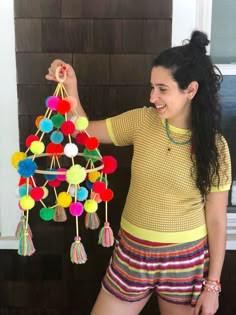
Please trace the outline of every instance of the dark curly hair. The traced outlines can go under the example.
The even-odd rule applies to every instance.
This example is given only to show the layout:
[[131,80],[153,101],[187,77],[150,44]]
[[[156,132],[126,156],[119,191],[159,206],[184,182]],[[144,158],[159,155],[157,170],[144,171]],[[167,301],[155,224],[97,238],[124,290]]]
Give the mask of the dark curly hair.
[[203,196],[209,192],[214,176],[217,180],[217,184],[219,187],[219,162],[218,160],[219,154],[216,143],[216,138],[221,132],[220,121],[221,123],[221,109],[218,92],[223,79],[220,71],[212,62],[210,56],[206,55],[206,46],[210,43],[205,33],[198,31],[193,31],[190,41],[181,46],[170,48],[162,52],[153,62],[153,67],[162,66],[171,71],[173,79],[177,82],[179,89],[185,90],[192,81],[197,81],[199,85],[197,93],[191,102],[191,119],[192,141],[192,158],[193,164],[196,170],[196,184]]

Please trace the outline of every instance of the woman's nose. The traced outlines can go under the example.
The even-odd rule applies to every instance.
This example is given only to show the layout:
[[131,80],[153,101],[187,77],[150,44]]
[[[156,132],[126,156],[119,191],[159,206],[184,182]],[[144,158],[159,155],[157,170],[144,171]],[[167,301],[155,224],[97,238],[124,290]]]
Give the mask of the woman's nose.
[[155,103],[159,98],[159,96],[157,92],[153,90],[152,90],[150,94],[150,103]]

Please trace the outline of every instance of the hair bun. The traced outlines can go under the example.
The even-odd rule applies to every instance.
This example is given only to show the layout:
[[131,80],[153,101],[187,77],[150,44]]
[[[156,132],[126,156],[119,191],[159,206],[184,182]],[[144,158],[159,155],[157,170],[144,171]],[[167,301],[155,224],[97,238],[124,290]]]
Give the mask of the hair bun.
[[191,45],[201,53],[204,54],[206,53],[206,46],[211,42],[208,39],[207,34],[204,33],[200,31],[193,31],[192,36],[191,34],[190,45]]

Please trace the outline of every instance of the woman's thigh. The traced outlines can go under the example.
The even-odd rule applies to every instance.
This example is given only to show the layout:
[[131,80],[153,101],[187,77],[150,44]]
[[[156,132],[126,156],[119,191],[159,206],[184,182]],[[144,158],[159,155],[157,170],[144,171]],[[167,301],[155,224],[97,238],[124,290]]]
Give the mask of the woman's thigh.
[[106,314],[117,315],[135,315],[139,314],[149,299],[151,295],[151,294],[145,298],[139,301],[135,302],[131,302],[123,301],[119,299],[107,292],[102,288],[98,296],[94,306],[92,310],[91,315],[102,315]]
[[169,302],[166,301],[159,297],[158,298],[158,303],[161,315],[193,315],[194,309],[194,308],[189,305],[180,305]]

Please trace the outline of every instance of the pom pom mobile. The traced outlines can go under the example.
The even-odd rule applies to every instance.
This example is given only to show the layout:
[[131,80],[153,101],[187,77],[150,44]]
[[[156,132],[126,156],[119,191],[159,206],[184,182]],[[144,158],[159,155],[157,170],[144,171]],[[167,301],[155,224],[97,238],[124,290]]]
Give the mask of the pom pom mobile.
[[[100,222],[97,212],[99,202],[105,202],[105,222],[99,233],[98,243],[105,247],[111,247],[114,242],[113,232],[108,221],[108,203],[113,197],[113,192],[108,186],[107,175],[114,172],[117,166],[116,160],[111,156],[102,156],[99,150],[99,143],[97,137],[91,137],[86,130],[89,123],[86,117],[79,116],[76,110],[76,99],[68,95],[63,83],[66,78],[66,66],[61,66],[56,69],[57,86],[53,95],[46,98],[45,103],[47,108],[45,114],[36,118],[35,124],[37,128],[36,133],[28,136],[25,142],[27,148],[25,152],[15,152],[12,156],[12,164],[17,170],[20,176],[18,185],[19,205],[22,215],[16,230],[16,235],[19,239],[18,255],[29,256],[33,254],[35,250],[32,240],[32,234],[29,224],[29,214],[38,201],[42,206],[39,213],[41,218],[46,221],[53,220],[57,222],[67,221],[66,207],[75,219],[75,237],[70,249],[70,256],[72,263],[80,264],[86,262],[87,256],[79,232],[79,219],[85,212],[85,228],[98,229]],[[49,159],[48,168],[43,170],[39,168],[36,162],[39,157]],[[55,197],[55,204],[46,205],[51,192]],[[60,162],[62,156],[69,161],[70,167],[64,167]],[[45,184],[37,186],[37,179],[41,175]],[[49,145],[44,143],[45,136],[49,136],[50,140]],[[66,183],[67,189],[59,189],[63,182]],[[78,145],[84,148],[80,153]],[[75,140],[72,135],[76,133]],[[69,112],[72,117],[68,118]],[[82,158],[84,166],[81,165]]]

